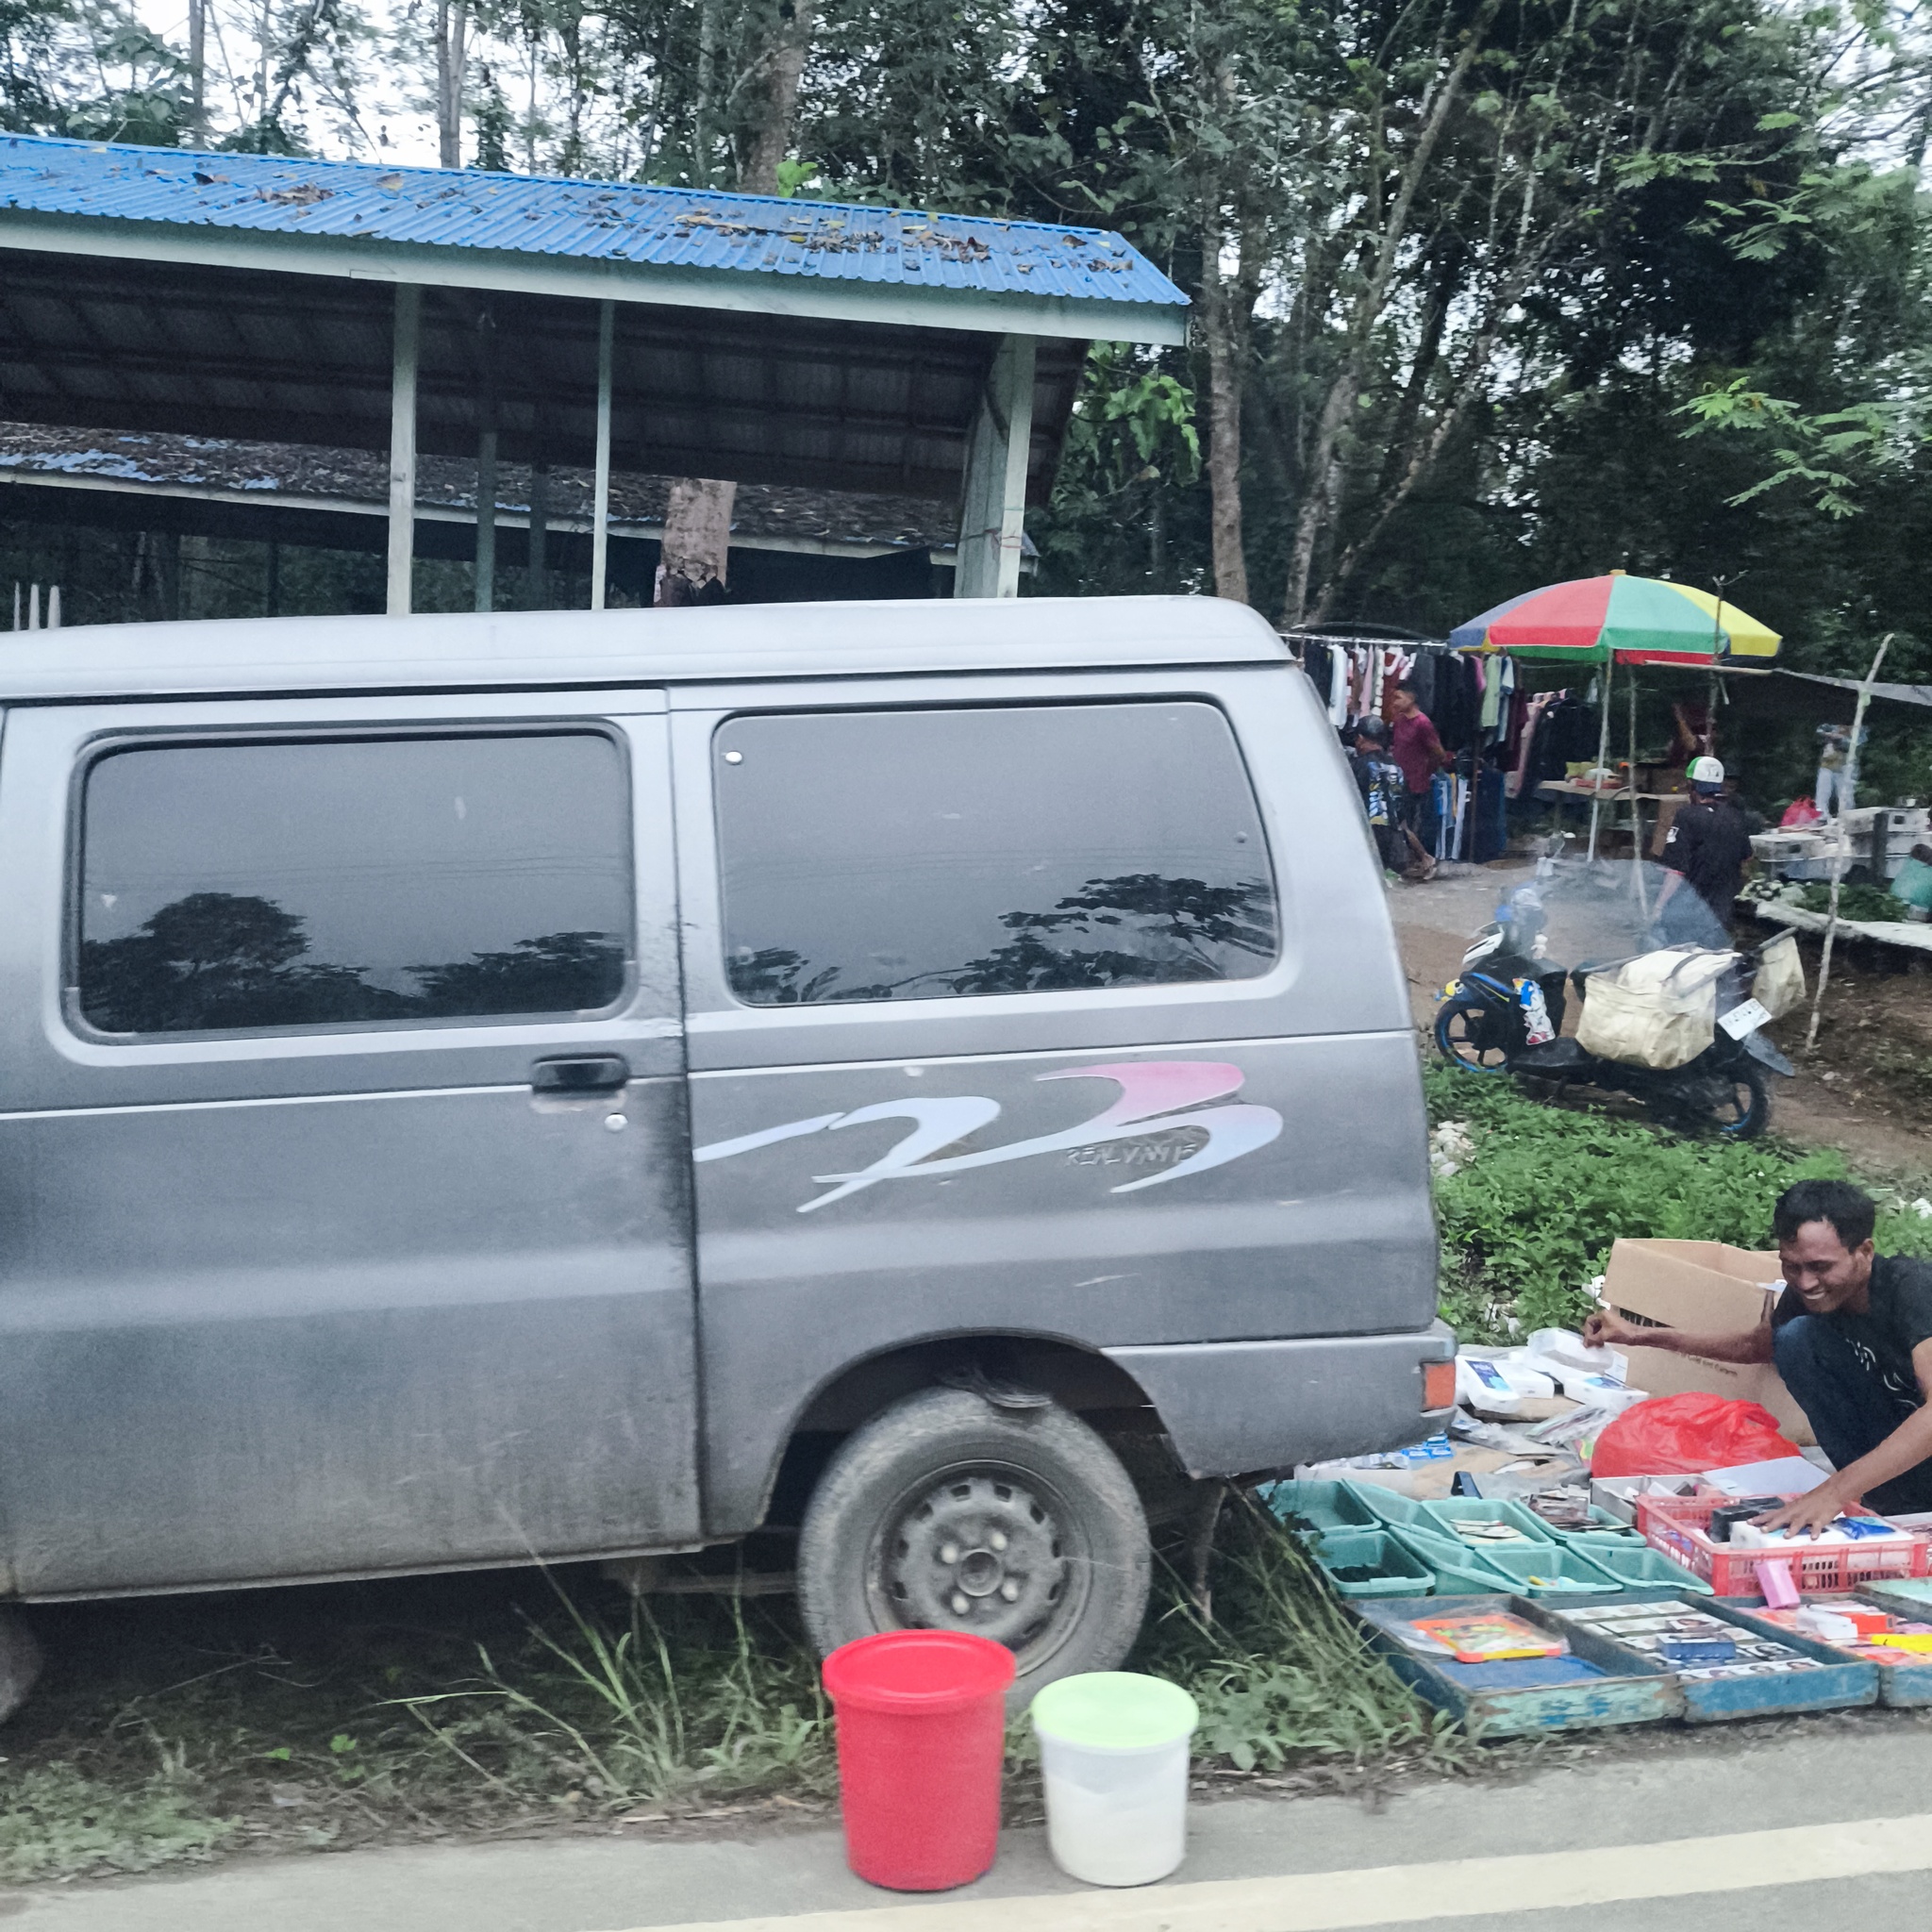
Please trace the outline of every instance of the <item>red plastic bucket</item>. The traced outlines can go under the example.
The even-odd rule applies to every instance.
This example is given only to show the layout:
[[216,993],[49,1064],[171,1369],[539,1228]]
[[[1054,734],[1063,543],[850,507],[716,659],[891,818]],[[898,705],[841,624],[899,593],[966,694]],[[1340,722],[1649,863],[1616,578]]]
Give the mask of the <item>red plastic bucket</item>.
[[1014,1656],[1002,1645],[976,1635],[945,1631],[908,1630],[864,1637],[836,1650],[824,1661],[824,1683],[835,1706],[841,1798],[848,1863],[857,1874],[878,1886],[910,1891],[939,1890],[968,1883],[991,1869],[997,1846],[1005,1724],[1004,1693],[1015,1676]]

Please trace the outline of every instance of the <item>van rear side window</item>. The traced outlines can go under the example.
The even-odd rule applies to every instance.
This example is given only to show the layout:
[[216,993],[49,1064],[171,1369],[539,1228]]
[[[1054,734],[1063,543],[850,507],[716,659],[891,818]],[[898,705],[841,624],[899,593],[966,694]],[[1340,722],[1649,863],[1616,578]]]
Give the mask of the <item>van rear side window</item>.
[[727,974],[734,994],[751,1005],[942,997],[1245,978],[1265,973],[1277,953],[1277,901],[1257,803],[1228,721],[1211,704],[1176,702],[950,710],[746,715],[726,721],[713,741]]
[[262,1029],[594,1010],[611,1005],[625,986],[631,897],[626,772],[620,749],[600,732],[154,745],[110,751],[89,768],[84,787],[77,976],[80,1014],[102,1032],[140,1034]]

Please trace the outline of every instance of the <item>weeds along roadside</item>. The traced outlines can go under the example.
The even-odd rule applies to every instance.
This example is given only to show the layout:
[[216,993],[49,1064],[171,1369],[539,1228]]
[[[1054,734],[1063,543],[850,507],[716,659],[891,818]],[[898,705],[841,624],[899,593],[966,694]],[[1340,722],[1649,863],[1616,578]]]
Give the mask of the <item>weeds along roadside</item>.
[[[140,1871],[253,1849],[284,1851],[514,1833],[561,1824],[601,1830],[755,1807],[774,1816],[824,1814],[836,1790],[832,1725],[791,1605],[782,1599],[625,1599],[589,1570],[483,1579],[466,1621],[453,1579],[328,1591],[278,1591],[182,1604],[75,1607],[49,1638],[59,1663],[46,1698],[8,1726],[0,1775],[0,1881],[14,1883]],[[1474,1748],[1417,1703],[1372,1654],[1273,1519],[1238,1499],[1226,1510],[1210,1574],[1215,1619],[1203,1620],[1173,1574],[1164,1572],[1133,1664],[1187,1684],[1202,1706],[1197,1762],[1205,1774],[1283,1774],[1340,1783],[1459,1766]],[[1021,1723],[1011,1734],[1012,1792],[1022,1813],[1037,1807],[1031,1732]],[[75,1643],[92,1624],[98,1639],[134,1632],[114,1667],[90,1674]]]

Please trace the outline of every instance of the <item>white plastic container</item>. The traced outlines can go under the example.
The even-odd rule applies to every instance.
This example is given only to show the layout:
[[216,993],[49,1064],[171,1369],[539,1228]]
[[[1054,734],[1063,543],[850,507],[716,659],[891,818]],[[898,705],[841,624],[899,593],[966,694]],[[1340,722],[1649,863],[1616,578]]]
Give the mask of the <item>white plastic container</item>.
[[1198,1721],[1198,1707],[1186,1691],[1162,1680],[1127,1673],[1091,1673],[1061,1679],[1040,1691],[1030,1710],[1041,1752],[1050,1854],[1062,1872],[1088,1884],[1116,1887],[1147,1885],[1173,1873],[1184,1858],[1190,1740]]

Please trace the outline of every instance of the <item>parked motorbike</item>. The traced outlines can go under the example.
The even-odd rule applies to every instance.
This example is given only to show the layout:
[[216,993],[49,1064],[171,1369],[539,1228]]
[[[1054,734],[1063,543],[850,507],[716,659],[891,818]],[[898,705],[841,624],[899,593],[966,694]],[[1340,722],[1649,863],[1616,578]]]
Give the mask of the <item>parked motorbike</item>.
[[1683,1131],[1711,1128],[1727,1139],[1751,1140],[1764,1133],[1772,1112],[1767,1073],[1791,1077],[1795,1068],[1760,1029],[1768,1015],[1750,996],[1762,949],[1738,950],[1724,969],[1717,990],[1718,1023],[1710,1046],[1684,1066],[1664,1070],[1601,1058],[1561,1033],[1570,993],[1585,1002],[1590,976],[1624,961],[1587,962],[1567,971],[1549,960],[1545,912],[1541,888],[1525,885],[1511,892],[1465,952],[1460,975],[1441,991],[1434,1029],[1435,1043],[1445,1058],[1474,1072],[1544,1079],[1560,1090],[1581,1085],[1624,1093],[1639,1100],[1655,1119]]

